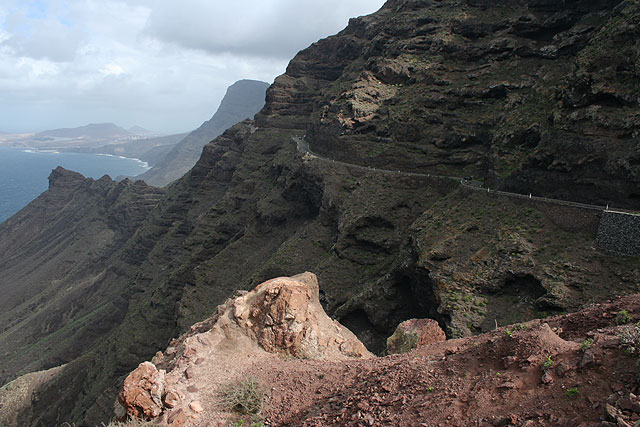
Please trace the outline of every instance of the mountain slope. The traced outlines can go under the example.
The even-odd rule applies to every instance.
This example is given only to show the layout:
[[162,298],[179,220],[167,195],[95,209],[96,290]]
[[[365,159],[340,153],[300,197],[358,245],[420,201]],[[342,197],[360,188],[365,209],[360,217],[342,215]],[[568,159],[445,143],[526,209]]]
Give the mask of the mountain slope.
[[[357,19],[333,42],[333,53],[319,47],[304,51],[288,75],[295,78],[320,61],[325,66],[326,85],[310,88],[323,96],[324,104],[313,112],[310,125],[311,149],[320,154],[331,153],[333,158],[393,169],[413,169],[457,176],[480,176],[488,186],[579,201],[630,207],[640,207],[638,192],[640,181],[638,87],[637,8],[634,2],[606,1],[537,2],[512,0],[494,7],[484,1],[451,2],[389,1],[375,19]],[[304,79],[297,78],[293,81],[304,84]]]
[[[51,367],[72,359],[85,352],[87,343],[96,342],[120,320],[127,307],[127,301],[101,282],[105,272],[116,268],[104,261],[121,247],[133,234],[141,222],[162,196],[162,191],[139,182],[124,181],[117,184],[106,176],[97,181],[86,179],[79,174],[58,168],[50,176],[50,189],[0,226],[0,266],[2,273],[0,287],[3,297],[0,306],[0,341],[4,347],[1,377],[4,383],[8,375]],[[73,259],[83,259],[83,264],[73,263]]]
[[137,177],[152,185],[159,186],[164,186],[185,174],[196,162],[201,154],[203,146],[221,134],[224,130],[245,119],[253,117],[264,105],[264,94],[269,85],[263,82],[251,80],[240,80],[229,87],[219,107],[214,116],[188,135],[166,154],[152,169]]
[[73,148],[73,152],[88,152],[102,154],[110,154],[120,156],[140,159],[148,163],[152,166],[163,160],[167,153],[171,150],[189,134],[183,133],[181,134],[163,136],[137,139],[125,142],[118,142],[91,148],[82,149],[77,147]]
[[97,139],[115,139],[130,136],[130,132],[112,123],[93,123],[81,127],[56,129],[43,131],[36,134],[35,138],[49,137],[70,138],[81,138],[81,137]]
[[[589,47],[605,42],[600,35],[624,21],[630,26],[639,9],[635,1],[572,2],[561,9],[555,1],[508,1],[509,8],[475,0],[465,2],[389,1],[379,13],[353,20],[345,30],[300,52],[267,92],[265,108],[251,121],[241,122],[204,147],[197,165],[172,185],[142,221],[133,221],[134,233],[101,261],[100,286],[124,302],[110,330],[73,351],[62,341],[56,354],[7,354],[5,381],[27,371],[68,363],[20,419],[31,425],[50,425],[61,419],[94,426],[109,417],[122,377],[196,322],[206,318],[237,289],[249,289],[266,279],[313,270],[321,282],[320,299],[328,313],[353,330],[370,349],[380,353],[384,340],[401,320],[414,317],[435,317],[450,337],[485,331],[491,322],[512,322],[581,307],[613,293],[632,293],[638,286],[640,259],[603,253],[594,248],[594,228],[600,213],[471,191],[453,179],[407,173],[417,171],[457,176],[468,174],[506,188],[549,188],[547,195],[563,195],[583,201],[601,201],[605,195],[621,205],[637,206],[635,168],[638,104],[566,107],[560,91]],[[90,277],[70,273],[92,271],[92,259],[67,252],[58,262],[67,286],[81,287]],[[12,268],[26,273],[2,287],[20,287],[43,274],[36,263],[19,261],[28,248],[18,248]],[[83,314],[73,312],[41,336],[23,338],[27,347],[66,327],[90,326]],[[628,64],[612,77],[591,69],[592,79],[611,81],[615,96],[625,97],[624,77],[636,70]],[[552,57],[542,56],[550,41],[567,40],[572,47]],[[71,239],[83,226],[51,226],[59,239]],[[303,136],[323,159],[298,152],[294,138]],[[88,207],[109,205],[76,191],[76,200]],[[554,105],[526,111],[535,94]],[[24,319],[35,323],[42,311],[36,307]],[[619,40],[620,49],[635,47],[635,39]],[[545,157],[547,166],[529,160],[533,155]],[[0,229],[0,241],[5,241],[11,230]],[[625,62],[615,54],[607,63]],[[569,132],[571,139],[549,137]],[[504,306],[513,319],[500,314]],[[41,247],[43,257],[54,254]]]

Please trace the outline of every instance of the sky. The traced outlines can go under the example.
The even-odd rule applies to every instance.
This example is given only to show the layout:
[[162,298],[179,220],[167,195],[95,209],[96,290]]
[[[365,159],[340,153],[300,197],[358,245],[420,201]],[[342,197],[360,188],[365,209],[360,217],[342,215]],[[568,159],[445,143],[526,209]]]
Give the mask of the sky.
[[34,132],[50,129],[81,126],[90,123],[112,122],[126,128],[137,125],[159,133],[177,133],[194,129],[214,114],[228,86],[240,79],[254,79],[270,82],[285,71],[287,63],[298,52],[317,40],[336,33],[346,26],[349,18],[373,13],[381,7],[385,0],[235,0],[231,1],[213,0],[0,0],[0,132]]

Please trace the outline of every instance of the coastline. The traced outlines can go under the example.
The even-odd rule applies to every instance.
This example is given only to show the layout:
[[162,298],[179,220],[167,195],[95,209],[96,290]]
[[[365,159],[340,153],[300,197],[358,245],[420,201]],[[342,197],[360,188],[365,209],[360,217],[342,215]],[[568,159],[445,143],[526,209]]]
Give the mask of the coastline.
[[0,224],[12,216],[43,192],[47,190],[48,184],[48,177],[53,169],[59,166],[78,172],[87,178],[98,179],[105,175],[109,175],[114,180],[121,176],[129,176],[135,180],[137,176],[144,173],[150,169],[148,163],[140,159],[108,154],[68,152],[50,149],[40,149],[32,147],[9,147],[0,145]]
[[40,153],[47,154],[72,154],[81,155],[100,156],[116,158],[124,160],[130,160],[134,161],[141,167],[145,169],[141,174],[153,168],[149,164],[149,163],[139,158],[122,156],[106,153],[81,152],[75,151],[60,151],[57,149],[46,148],[28,147],[22,147],[10,146],[4,147],[0,144],[0,148],[6,149],[10,149],[19,150],[25,153],[32,154],[36,154]]

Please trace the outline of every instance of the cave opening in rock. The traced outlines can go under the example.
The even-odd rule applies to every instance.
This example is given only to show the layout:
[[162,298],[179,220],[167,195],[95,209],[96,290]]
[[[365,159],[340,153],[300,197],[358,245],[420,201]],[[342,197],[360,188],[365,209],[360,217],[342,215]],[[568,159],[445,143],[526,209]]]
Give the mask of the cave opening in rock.
[[437,321],[444,328],[444,320],[441,314],[436,311],[438,306],[434,292],[434,284],[428,273],[422,274],[413,271],[412,274],[401,274],[394,278],[392,288],[395,293],[395,304],[397,308],[393,311],[389,317],[387,326],[392,334],[399,323],[412,318],[431,318]]
[[341,324],[351,330],[366,347],[370,351],[377,355],[381,355],[384,353],[386,346],[386,334],[374,325],[365,311],[361,309],[358,309],[339,319]]
[[541,311],[539,304],[535,304],[539,299],[547,294],[547,292],[541,281],[531,274],[519,273],[511,273],[506,275],[496,288],[487,290],[487,312],[484,321],[481,326],[481,332],[487,332],[493,330],[498,326],[502,326],[530,320],[536,318],[544,317],[549,314],[547,311]]
[[386,350],[386,339],[393,334],[399,324],[406,320],[414,318],[430,318],[436,320],[444,330],[448,321],[448,317],[438,313],[436,299],[433,288],[433,282],[427,271],[421,272],[412,271],[395,273],[384,285],[384,302],[379,311],[375,309],[376,304],[366,305],[367,311],[358,309],[341,318],[340,322],[355,334],[371,352],[382,356]]

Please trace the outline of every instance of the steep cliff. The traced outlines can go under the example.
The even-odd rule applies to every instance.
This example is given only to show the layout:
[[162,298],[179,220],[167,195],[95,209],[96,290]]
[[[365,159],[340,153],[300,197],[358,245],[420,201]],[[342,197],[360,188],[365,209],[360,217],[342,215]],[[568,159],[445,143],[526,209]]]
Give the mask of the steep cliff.
[[[153,209],[131,223],[130,233],[98,263],[69,252],[55,263],[65,278],[62,285],[75,289],[94,282],[109,292],[108,301],[121,301],[110,328],[88,339],[77,351],[56,335],[91,322],[84,315],[100,308],[101,299],[85,303],[83,312],[72,311],[42,335],[21,337],[26,348],[45,339],[56,340],[56,358],[48,353],[7,353],[4,381],[29,371],[67,363],[20,418],[30,424],[52,425],[59,420],[94,425],[108,418],[123,377],[195,322],[206,318],[237,289],[248,289],[269,278],[313,270],[321,282],[320,299],[327,312],[355,332],[370,349],[378,353],[399,322],[413,317],[433,317],[451,337],[487,330],[492,324],[543,316],[551,312],[576,309],[611,294],[637,290],[640,260],[599,252],[593,247],[598,213],[490,195],[462,187],[458,180],[430,175],[473,175],[489,184],[543,195],[638,206],[638,100],[632,100],[638,73],[637,38],[624,38],[636,30],[637,2],[577,1],[562,4],[538,0],[509,1],[499,6],[478,0],[458,1],[390,1],[377,14],[352,20],[346,30],[299,53],[267,92],[266,105],[253,121],[241,122],[204,147],[199,162],[183,177],[169,187]],[[24,257],[30,249],[18,247],[12,251],[18,269],[26,273],[11,280],[0,270],[1,287],[18,290],[46,272]],[[101,206],[108,210],[112,202],[90,199],[80,187],[64,194],[84,207]],[[47,221],[58,240],[73,239],[84,224],[59,227]],[[0,242],[22,241],[14,217],[0,231]],[[293,138],[303,137],[322,158],[299,152]],[[24,319],[35,323],[42,310],[34,305]],[[35,222],[34,205],[25,210],[24,220]],[[604,46],[613,39],[624,56]],[[589,86],[578,84],[583,73],[590,75]],[[610,97],[597,95],[605,81]],[[6,331],[14,318],[4,318],[0,326]],[[56,253],[38,245],[43,258]],[[508,307],[513,317],[507,318],[499,307]]]
[[119,323],[127,310],[128,302],[121,293],[122,289],[104,285],[104,275],[121,275],[116,266],[107,261],[135,232],[144,219],[163,196],[163,191],[140,182],[125,181],[117,183],[106,176],[96,181],[59,167],[49,177],[49,189],[26,207],[0,226],[0,267],[2,271],[0,313],[0,338],[3,360],[0,376],[3,382],[17,374],[53,367],[78,357],[107,334]]
[[252,80],[240,80],[229,87],[218,109],[211,119],[205,122],[197,129],[190,133],[169,151],[163,154],[162,158],[155,163],[152,169],[137,177],[154,186],[164,186],[184,175],[188,170],[192,168],[200,157],[203,146],[218,136],[228,128],[245,119],[253,117],[264,105],[265,92],[269,85],[264,82]]
[[389,1],[378,14],[350,21],[350,26],[336,37],[308,48],[291,63],[287,77],[299,85],[307,82],[310,67],[323,73],[306,87],[318,97],[310,116],[311,149],[321,154],[331,154],[332,158],[394,169],[414,169],[458,176],[475,175],[493,187],[587,202],[637,208],[640,178],[639,89],[638,4],[630,1],[577,1],[563,2],[512,0],[495,5],[484,1]]

